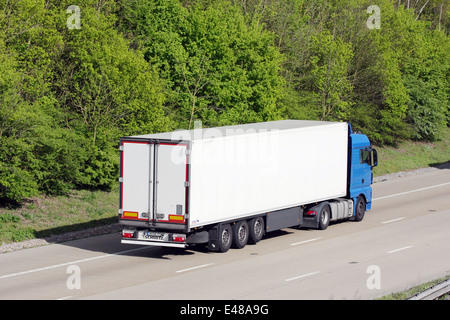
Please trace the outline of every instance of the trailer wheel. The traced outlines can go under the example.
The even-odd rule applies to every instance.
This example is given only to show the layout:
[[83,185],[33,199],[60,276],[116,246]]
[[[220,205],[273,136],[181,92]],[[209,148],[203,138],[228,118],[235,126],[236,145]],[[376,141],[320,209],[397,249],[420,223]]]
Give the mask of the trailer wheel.
[[319,216],[319,222],[318,226],[320,230],[325,230],[329,226],[331,213],[330,206],[327,204],[325,204],[321,206]]
[[232,228],[233,232],[233,247],[239,249],[243,248],[247,244],[249,237],[249,228],[246,220],[242,220],[234,224]]
[[261,217],[258,217],[251,219],[249,223],[249,242],[253,244],[255,244],[261,240],[264,234],[264,219]]
[[358,196],[356,204],[355,213],[355,221],[359,221],[363,220],[365,214],[366,208],[366,203],[364,197],[360,196]]
[[218,243],[220,252],[227,252],[230,248],[232,244],[233,235],[232,230],[230,224],[224,224],[218,229],[220,230]]

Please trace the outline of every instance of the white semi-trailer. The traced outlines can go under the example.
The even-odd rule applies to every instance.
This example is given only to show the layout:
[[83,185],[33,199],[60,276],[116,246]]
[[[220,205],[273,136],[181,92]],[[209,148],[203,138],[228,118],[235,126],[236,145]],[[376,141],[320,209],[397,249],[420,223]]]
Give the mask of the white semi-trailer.
[[121,161],[120,174],[120,198],[119,221],[122,226],[122,243],[160,246],[181,247],[207,242],[210,250],[225,252],[232,246],[242,249],[248,242],[256,243],[268,232],[288,227],[301,226],[326,229],[330,221],[345,219],[362,220],[365,211],[370,209],[372,196],[372,167],[377,164],[377,155],[365,135],[352,133],[350,125],[343,122],[332,122],[287,120],[269,122],[125,137],[120,140]]

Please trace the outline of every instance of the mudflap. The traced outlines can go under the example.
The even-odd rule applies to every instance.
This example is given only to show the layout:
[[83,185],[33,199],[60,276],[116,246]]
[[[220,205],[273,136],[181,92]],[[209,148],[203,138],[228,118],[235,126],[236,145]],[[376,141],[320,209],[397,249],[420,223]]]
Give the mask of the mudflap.
[[187,237],[186,241],[188,245],[195,244],[207,243],[209,240],[210,239],[208,231],[199,231],[201,232],[196,232],[192,234]]
[[218,251],[219,249],[219,225],[216,225],[208,231],[208,250],[211,251]]

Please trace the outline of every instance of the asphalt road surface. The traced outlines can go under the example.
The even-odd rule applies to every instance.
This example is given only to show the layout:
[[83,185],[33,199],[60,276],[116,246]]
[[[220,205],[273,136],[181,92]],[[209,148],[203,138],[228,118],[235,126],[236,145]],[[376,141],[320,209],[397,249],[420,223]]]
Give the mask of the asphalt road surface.
[[241,250],[233,249],[224,254],[208,252],[205,247],[196,247],[184,250],[172,248],[149,247],[120,244],[120,234],[112,234],[0,254],[0,299],[236,299],[372,299],[394,291],[400,291],[415,285],[450,274],[450,170],[440,170],[373,184],[374,199],[371,211],[367,212],[363,222],[344,222],[332,224],[325,231],[289,228],[270,233],[256,245],[248,245]]

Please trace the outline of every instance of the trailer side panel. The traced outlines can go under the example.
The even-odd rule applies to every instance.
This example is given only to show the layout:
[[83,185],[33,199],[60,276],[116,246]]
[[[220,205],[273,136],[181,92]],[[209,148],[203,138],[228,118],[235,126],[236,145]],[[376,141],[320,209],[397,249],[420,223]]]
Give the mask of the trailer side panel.
[[249,134],[236,134],[220,137],[207,137],[193,141],[192,146],[190,212],[191,222],[190,226],[194,227],[261,214],[323,200],[346,196],[347,180],[347,165],[348,125],[344,123],[321,123],[320,125],[286,130],[262,130]]

